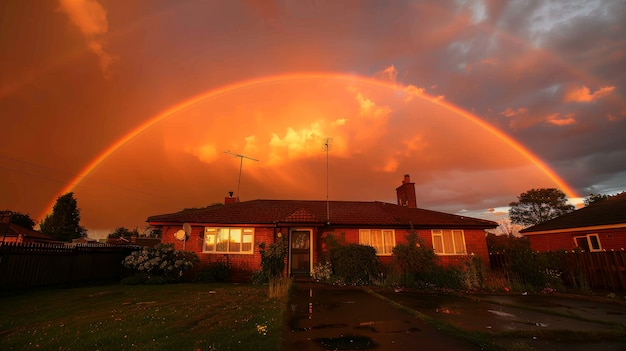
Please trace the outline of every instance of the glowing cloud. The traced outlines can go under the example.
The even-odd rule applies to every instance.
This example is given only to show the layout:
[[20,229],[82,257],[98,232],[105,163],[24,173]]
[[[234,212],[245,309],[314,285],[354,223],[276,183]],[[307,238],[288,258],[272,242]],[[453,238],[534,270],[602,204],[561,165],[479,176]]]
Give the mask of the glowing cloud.
[[616,87],[612,86],[603,87],[596,91],[591,93],[589,88],[586,86],[581,86],[583,87],[570,89],[565,95],[564,102],[591,102],[607,95],[612,92]]
[[[404,101],[405,86],[359,76],[333,73],[297,73],[263,77],[228,85],[202,93],[172,106],[142,123],[105,149],[95,158],[60,191],[60,195],[71,191],[114,153],[132,140],[156,125],[167,120],[167,130],[171,133],[178,122],[181,128],[189,129],[186,124],[174,117],[185,111],[192,117],[203,103],[210,103],[213,110],[228,97],[232,97],[235,92],[249,92],[253,88],[261,94],[272,90],[263,88],[289,83],[297,83],[304,87],[314,84],[322,91],[328,93],[327,85],[336,84],[337,91],[347,92],[341,101],[335,102],[331,99],[315,100],[316,105],[300,105],[297,101],[287,109],[284,101],[298,100],[298,89],[285,90],[287,95],[292,91],[294,95],[271,106],[287,118],[276,123],[274,118],[261,119],[257,122],[242,123],[239,137],[245,144],[234,145],[231,137],[212,140],[201,132],[191,134],[188,147],[182,151],[194,155],[203,162],[210,162],[229,147],[237,146],[235,150],[263,160],[263,166],[259,165],[259,174],[272,174],[288,182],[287,175],[277,171],[272,165],[281,165],[287,161],[300,161],[306,158],[323,158],[322,141],[329,137],[333,138],[332,157],[353,156],[354,160],[370,167],[375,165],[382,172],[395,172],[408,158],[404,153],[412,150],[419,151],[429,147],[429,140],[420,138],[430,132],[417,129],[408,131],[403,124],[388,125],[391,115],[397,112],[396,118],[407,118],[402,104],[391,104],[391,100]],[[514,149],[520,156],[530,161],[528,166],[545,175],[570,197],[576,197],[575,192],[552,170],[515,140],[477,117],[439,98],[418,93],[415,98],[424,107],[431,111],[444,111],[451,116],[478,128],[492,136],[488,142],[500,141]],[[223,117],[217,116],[211,121],[211,127],[218,131],[221,122],[230,122],[232,117],[228,115]],[[394,139],[395,146],[380,142],[381,138],[388,137],[390,132],[402,134],[402,139]],[[455,140],[461,143],[474,139],[463,130],[456,130]],[[373,148],[385,149],[377,159],[372,159],[373,155],[366,153]],[[435,130],[442,130],[438,126],[443,120],[428,118]],[[454,143],[448,148],[441,148],[442,153],[455,154]],[[424,160],[431,157],[426,151],[417,156]],[[41,218],[51,211],[54,201],[52,200]],[[437,167],[447,159],[434,160],[432,165]],[[334,107],[330,110],[317,101],[330,103]],[[293,168],[298,175],[315,176]],[[329,117],[334,111],[343,111],[341,116]],[[262,103],[275,104],[271,100],[261,99]],[[251,110],[258,106],[251,100]],[[450,180],[443,174],[440,179]],[[294,119],[294,115],[307,117]],[[381,92],[385,92],[386,99],[382,97]],[[187,172],[190,177],[197,174]],[[427,117],[431,112],[424,112]]]
[[81,32],[87,42],[87,47],[98,56],[102,71],[106,73],[114,58],[104,50],[102,40],[98,37],[108,32],[107,11],[95,0],[60,0],[60,10],[66,14],[70,20]]
[[384,69],[375,73],[374,77],[381,80],[386,81],[396,82],[397,75],[397,71],[394,65],[392,64]]
[[269,143],[270,148],[269,161],[270,166],[278,164],[301,157],[309,157],[316,154],[319,154],[320,146],[325,137],[325,135],[319,123],[314,123],[308,128],[304,128],[297,130],[289,127],[282,138],[276,134],[273,134]]
[[521,108],[515,109],[507,108],[506,110],[500,113],[500,115],[502,115],[506,117],[513,117],[518,115],[525,114],[528,110],[525,108]]
[[559,113],[554,113],[556,114],[549,115],[547,118],[547,122],[554,125],[560,126],[564,126],[574,124],[576,123],[576,121],[573,117],[573,114],[568,115],[562,118]]
[[219,154],[215,146],[216,145],[208,144],[204,145],[194,148],[187,148],[186,151],[191,154],[195,156],[203,162],[208,163],[212,163],[218,158]]

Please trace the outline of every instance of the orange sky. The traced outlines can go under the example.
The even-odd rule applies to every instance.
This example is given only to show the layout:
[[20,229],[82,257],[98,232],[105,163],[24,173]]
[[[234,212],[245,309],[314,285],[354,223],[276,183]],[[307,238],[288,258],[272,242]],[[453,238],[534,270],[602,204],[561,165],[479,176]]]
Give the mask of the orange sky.
[[225,150],[260,160],[243,162],[240,199],[326,199],[326,158],[322,141],[332,138],[328,167],[330,199],[395,202],[395,190],[407,172],[416,184],[418,206],[453,213],[464,213],[489,218],[489,208],[502,208],[527,189],[556,186],[569,194],[614,193],[626,189],[626,143],[622,136],[626,126],[626,106],[623,97],[626,48],[623,24],[625,8],[621,3],[570,2],[571,8],[556,10],[547,5],[522,7],[514,2],[495,6],[479,1],[460,3],[399,2],[391,6],[369,1],[325,2],[238,1],[229,3],[206,1],[137,1],[129,5],[103,1],[66,0],[31,7],[24,3],[3,4],[1,25],[0,106],[4,141],[0,147],[0,207],[29,214],[38,221],[62,192],[75,191],[84,224],[91,232],[105,233],[119,226],[143,229],[147,216],[221,202],[229,191],[236,191],[240,162]]

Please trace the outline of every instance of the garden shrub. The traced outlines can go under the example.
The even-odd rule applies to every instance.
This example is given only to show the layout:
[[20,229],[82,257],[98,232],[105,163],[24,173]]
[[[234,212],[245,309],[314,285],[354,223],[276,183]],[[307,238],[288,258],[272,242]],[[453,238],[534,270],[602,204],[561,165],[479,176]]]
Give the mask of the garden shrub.
[[465,290],[475,290],[483,288],[486,286],[485,283],[487,275],[487,270],[485,266],[482,261],[481,257],[472,255],[462,259],[458,267],[460,272],[461,280],[462,285]]
[[398,272],[400,281],[396,282],[403,285],[410,285],[414,284],[418,276],[424,276],[429,274],[438,268],[438,258],[432,249],[423,244],[423,240],[414,233],[410,233],[407,237],[407,243],[399,243],[392,249],[393,259],[393,268]]
[[563,268],[562,265],[562,252],[548,252],[538,253],[529,248],[511,248],[506,252],[509,257],[509,261],[505,268],[507,271],[509,280],[514,290],[527,291],[540,291],[546,288],[563,288],[562,277]]
[[123,283],[147,283],[158,284],[172,282],[181,280],[183,276],[183,272],[190,270],[195,263],[199,261],[198,257],[195,252],[176,250],[173,244],[160,244],[153,247],[144,248],[143,250],[134,252],[127,256],[122,262],[123,266],[127,268],[132,274],[132,276],[124,279]]
[[461,270],[455,266],[451,266],[445,267],[438,265],[430,268],[429,270],[416,273],[415,284],[417,287],[433,289],[444,289],[461,290],[463,287],[463,282]]
[[378,260],[374,247],[355,244],[349,244],[344,246],[338,246],[332,249],[331,254],[331,262],[334,278],[337,282],[349,285],[369,285],[373,283],[378,276],[380,269]]
[[330,282],[333,274],[332,263],[328,261],[327,261],[323,263],[316,263],[313,268],[311,275],[315,280],[323,282]]
[[214,282],[223,282],[227,281],[229,276],[230,270],[228,264],[225,262],[211,262],[208,266],[197,273],[195,279],[200,282],[205,282],[209,283]]
[[261,265],[261,271],[253,272],[253,283],[257,283],[257,284],[269,282],[272,278],[280,276],[283,274],[285,266],[285,260],[287,245],[286,240],[280,240],[280,241],[267,245],[264,243],[260,243]]

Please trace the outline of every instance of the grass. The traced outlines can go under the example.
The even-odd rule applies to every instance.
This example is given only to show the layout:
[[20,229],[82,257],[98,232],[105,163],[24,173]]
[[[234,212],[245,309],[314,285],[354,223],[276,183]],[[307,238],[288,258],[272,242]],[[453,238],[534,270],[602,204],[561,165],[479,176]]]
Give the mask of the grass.
[[0,350],[52,349],[57,350],[161,350],[165,349],[186,350],[274,350],[280,347],[284,323],[283,315],[288,297],[269,298],[267,286],[222,284],[197,284],[146,285],[123,285],[119,284],[65,289],[41,289],[5,295],[0,299]]

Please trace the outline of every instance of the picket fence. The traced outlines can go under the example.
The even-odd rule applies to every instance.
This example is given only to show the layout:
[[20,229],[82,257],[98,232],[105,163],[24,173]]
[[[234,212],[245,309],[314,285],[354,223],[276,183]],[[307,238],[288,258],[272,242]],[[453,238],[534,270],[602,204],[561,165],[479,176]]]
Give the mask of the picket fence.
[[[622,250],[594,252],[583,252],[575,251],[567,252],[559,256],[564,261],[559,264],[563,267],[562,278],[563,282],[567,285],[575,285],[573,279],[579,280],[583,279],[591,289],[608,290],[626,290],[626,251]],[[491,269],[495,271],[501,271],[506,270],[511,258],[507,253],[494,253],[490,255],[490,261]]]
[[22,289],[43,286],[72,286],[78,284],[120,279],[123,268],[121,264],[122,260],[133,251],[140,250],[141,246],[129,245],[87,244],[66,245],[60,244],[8,243],[1,243],[0,248],[0,289],[7,290]]

